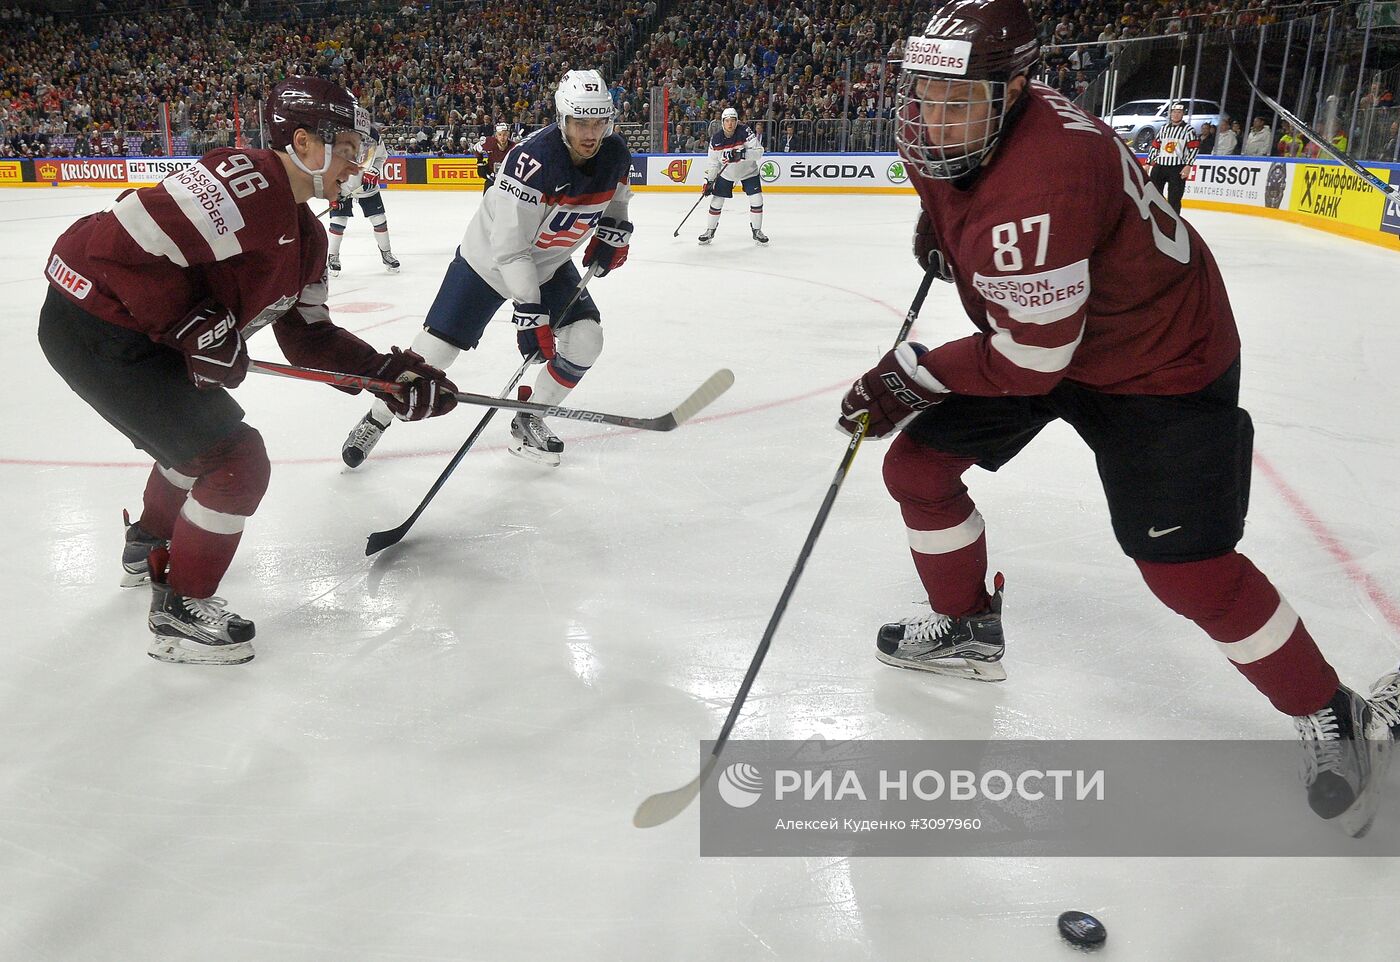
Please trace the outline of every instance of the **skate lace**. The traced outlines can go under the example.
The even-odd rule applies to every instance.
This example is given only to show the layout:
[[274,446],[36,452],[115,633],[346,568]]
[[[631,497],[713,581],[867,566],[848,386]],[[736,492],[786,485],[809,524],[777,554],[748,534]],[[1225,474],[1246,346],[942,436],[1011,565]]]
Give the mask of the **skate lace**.
[[202,623],[212,628],[225,628],[233,614],[227,610],[227,601],[219,596],[212,596],[206,599],[184,598],[183,603],[187,611]]
[[360,423],[353,429],[350,442],[352,446],[363,447],[365,443],[371,441],[384,430],[381,426],[367,418]]
[[931,614],[913,618],[903,619],[900,623],[905,626],[905,641],[930,641],[938,639],[947,633],[952,625],[952,620],[947,616],[935,612]]
[[1340,735],[1340,726],[1334,710],[1329,707],[1308,716],[1294,717],[1294,723],[1306,749],[1303,772],[1305,782],[1311,783],[1320,773],[1331,771],[1341,774],[1344,745]]
[[1379,680],[1371,693],[1369,700],[1373,712],[1391,728],[1400,727],[1400,672],[1392,672]]

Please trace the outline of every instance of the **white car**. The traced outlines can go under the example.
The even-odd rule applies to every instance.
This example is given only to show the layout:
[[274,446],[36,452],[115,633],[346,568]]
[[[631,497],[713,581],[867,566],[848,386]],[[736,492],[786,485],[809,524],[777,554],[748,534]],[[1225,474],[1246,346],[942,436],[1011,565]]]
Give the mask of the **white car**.
[[[1168,97],[1136,100],[1116,107],[1113,114],[1102,119],[1136,150],[1147,151],[1157,133],[1169,120],[1169,107],[1174,101]],[[1220,108],[1217,102],[1198,99],[1194,102],[1186,101],[1188,109],[1184,120],[1199,132],[1202,124],[1209,122],[1218,125]]]

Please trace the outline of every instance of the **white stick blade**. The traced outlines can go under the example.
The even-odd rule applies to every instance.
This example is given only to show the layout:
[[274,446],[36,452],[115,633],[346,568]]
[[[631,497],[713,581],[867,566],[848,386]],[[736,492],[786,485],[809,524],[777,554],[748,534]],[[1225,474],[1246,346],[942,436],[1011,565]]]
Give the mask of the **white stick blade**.
[[704,782],[714,769],[719,756],[711,755],[696,778],[679,789],[650,796],[641,803],[634,814],[633,823],[636,828],[646,828],[655,827],[670,821],[683,812],[698,795]]
[[730,369],[721,369],[711,376],[672,412],[672,417],[676,426],[683,423],[710,404],[727,391],[734,384],[735,376]]

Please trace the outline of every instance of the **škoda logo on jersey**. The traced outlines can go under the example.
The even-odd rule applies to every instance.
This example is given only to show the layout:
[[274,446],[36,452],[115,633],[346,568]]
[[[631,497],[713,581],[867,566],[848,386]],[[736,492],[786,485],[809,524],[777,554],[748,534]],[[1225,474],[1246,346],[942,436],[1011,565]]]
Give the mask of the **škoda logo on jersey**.
[[693,161],[690,159],[678,159],[670,162],[663,170],[663,174],[674,182],[683,184],[686,183]]

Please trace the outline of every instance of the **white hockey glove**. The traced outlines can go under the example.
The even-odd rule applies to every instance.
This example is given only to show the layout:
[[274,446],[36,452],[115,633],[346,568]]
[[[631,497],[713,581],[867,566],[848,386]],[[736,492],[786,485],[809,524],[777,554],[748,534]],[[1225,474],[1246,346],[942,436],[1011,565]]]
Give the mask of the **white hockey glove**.
[[550,324],[550,315],[543,305],[538,303],[515,304],[513,319],[517,332],[517,345],[523,358],[529,359],[538,354],[546,362],[555,356],[554,336]]

